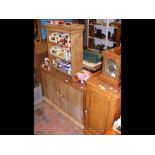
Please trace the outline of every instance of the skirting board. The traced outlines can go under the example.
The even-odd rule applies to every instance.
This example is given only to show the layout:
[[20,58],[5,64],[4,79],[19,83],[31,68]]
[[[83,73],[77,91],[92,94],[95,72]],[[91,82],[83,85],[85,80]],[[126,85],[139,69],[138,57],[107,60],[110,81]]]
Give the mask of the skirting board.
[[83,125],[76,120],[68,114],[65,112],[60,108],[48,99],[44,96],[43,95],[43,99],[55,109],[59,112],[66,117],[76,125],[80,128],[83,129],[84,127],[84,125]]
[[43,96],[41,99],[36,102],[34,102],[34,105],[38,104],[44,100]]

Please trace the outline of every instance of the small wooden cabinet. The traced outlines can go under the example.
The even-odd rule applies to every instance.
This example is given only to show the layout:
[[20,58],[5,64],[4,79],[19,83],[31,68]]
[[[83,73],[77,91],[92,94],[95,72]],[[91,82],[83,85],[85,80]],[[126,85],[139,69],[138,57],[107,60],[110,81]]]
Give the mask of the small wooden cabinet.
[[81,90],[74,87],[71,81],[63,76],[62,73],[57,72],[49,73],[47,71],[43,71],[42,69],[42,82],[43,96],[44,96],[59,107],[75,119],[82,124],[83,124],[83,106],[84,94],[84,90],[81,89]]
[[86,102],[84,108],[84,132],[87,134],[103,134],[112,127],[113,123],[120,115],[121,108],[120,97],[120,92],[115,92],[115,90],[111,90],[112,86],[111,88],[104,83],[98,77],[88,82],[87,81]]

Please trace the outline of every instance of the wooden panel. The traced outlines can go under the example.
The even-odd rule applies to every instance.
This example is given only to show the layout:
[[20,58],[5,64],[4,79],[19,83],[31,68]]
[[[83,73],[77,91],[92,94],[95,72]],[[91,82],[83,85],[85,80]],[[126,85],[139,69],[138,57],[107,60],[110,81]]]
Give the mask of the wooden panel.
[[89,129],[87,130],[91,130],[96,132],[100,134],[104,133],[106,125],[107,118],[108,114],[109,106],[110,103],[106,101],[108,101],[108,97],[102,96],[104,95],[99,92],[98,92],[93,89],[91,91],[89,110],[88,109],[89,116],[88,123]]
[[46,73],[45,77],[46,75],[45,80],[46,78],[46,85],[47,97],[48,98],[50,99],[50,86],[49,85],[50,81],[49,77],[50,78],[48,74]]
[[63,83],[65,82],[60,82],[61,84],[60,98],[61,102],[61,108],[69,114],[74,118],[80,122],[82,123],[83,111],[83,92],[76,89],[69,84]]
[[[43,91],[44,96],[47,98],[56,105],[60,107],[62,110],[66,112],[75,119],[79,122],[82,123],[83,121],[83,111],[84,89],[77,88],[78,87],[76,83],[73,88],[72,83],[72,82],[68,80],[68,82],[65,82],[66,76],[61,76],[60,72],[57,72],[51,76],[51,74],[46,72],[47,71],[42,71],[42,75],[43,85],[42,84]],[[76,87],[75,86],[76,84]]]
[[55,95],[54,82],[55,82],[53,76],[52,78],[49,74],[48,77],[47,75],[48,79],[47,81],[48,81],[47,85],[47,89],[49,97],[49,101],[50,99],[53,103],[54,101],[54,93]]
[[36,19],[37,23],[38,33],[37,39],[40,40],[42,40],[41,31],[41,19]]
[[82,24],[76,24],[68,25],[64,25],[50,24],[48,24],[48,23],[44,25],[44,27],[46,30],[47,31],[54,30],[52,31],[60,32],[64,32],[69,33],[70,32],[74,33],[75,31],[75,33],[81,31],[83,31],[84,27]]
[[70,115],[74,117],[74,111],[75,105],[74,107],[75,101],[75,89],[73,87],[69,86],[67,86],[67,92],[66,96],[67,94],[66,98],[68,103],[68,107],[67,110]]
[[54,79],[54,85],[53,85],[55,93],[54,94],[54,103],[58,106],[60,107],[60,95],[59,97],[60,93],[60,90],[59,85],[60,81],[58,79]]
[[75,104],[74,111],[74,116],[78,121],[82,123],[83,121],[83,92],[79,91],[80,90],[75,89],[75,96],[74,100]]
[[107,121],[106,124],[105,131],[110,130],[108,129],[112,128],[114,122],[118,116],[119,114],[117,112],[118,109],[120,108],[118,100],[115,98],[111,98],[108,100],[106,101],[110,103],[110,105],[108,115]]
[[79,71],[83,68],[83,33],[81,32],[79,33],[75,33],[71,35],[71,57],[72,71],[72,75],[73,75]]
[[44,58],[48,56],[48,54],[49,53],[45,52],[40,54],[34,53],[35,58],[34,56],[35,59],[34,60],[35,64],[36,62],[36,67],[38,79],[38,80],[41,84],[41,69],[40,68],[41,64],[45,63],[44,62]]
[[117,98],[116,104],[117,103],[116,107],[117,107],[116,115],[115,116],[115,120],[116,120],[120,117],[121,113],[121,96],[118,100]]
[[34,40],[34,50],[36,54],[39,54],[46,53],[48,49],[47,48],[47,44],[46,40],[39,40],[41,41]]
[[117,24],[117,28],[116,37],[116,46],[120,46],[121,38],[121,24]]
[[89,48],[87,47],[88,43],[87,41],[88,35],[88,20],[87,19],[83,20],[86,21],[83,23],[85,23],[84,36],[84,49],[85,49]]
[[60,82],[60,106],[65,112],[69,111],[67,110],[68,108],[68,103],[66,99],[67,86],[64,82]]
[[47,97],[49,99],[48,93],[47,90],[47,85],[46,78],[47,80],[46,76],[47,78],[47,73],[43,72],[42,72],[41,76],[42,74],[42,88],[43,96]]

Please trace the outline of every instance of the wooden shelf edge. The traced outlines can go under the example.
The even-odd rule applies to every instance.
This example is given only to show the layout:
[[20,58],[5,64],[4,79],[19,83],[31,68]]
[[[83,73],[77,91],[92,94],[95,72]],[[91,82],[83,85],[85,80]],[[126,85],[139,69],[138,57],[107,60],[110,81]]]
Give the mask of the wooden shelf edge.
[[51,54],[50,52],[50,56],[52,56],[56,58],[60,59],[65,62],[71,64],[71,61],[68,61],[61,57],[54,54]]

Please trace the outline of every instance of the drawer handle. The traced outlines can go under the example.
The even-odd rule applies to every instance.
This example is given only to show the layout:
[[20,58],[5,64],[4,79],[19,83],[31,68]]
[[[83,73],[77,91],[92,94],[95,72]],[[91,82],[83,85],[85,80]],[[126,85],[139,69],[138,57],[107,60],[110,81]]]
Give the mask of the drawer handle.
[[83,112],[87,113],[89,111],[86,110]]

